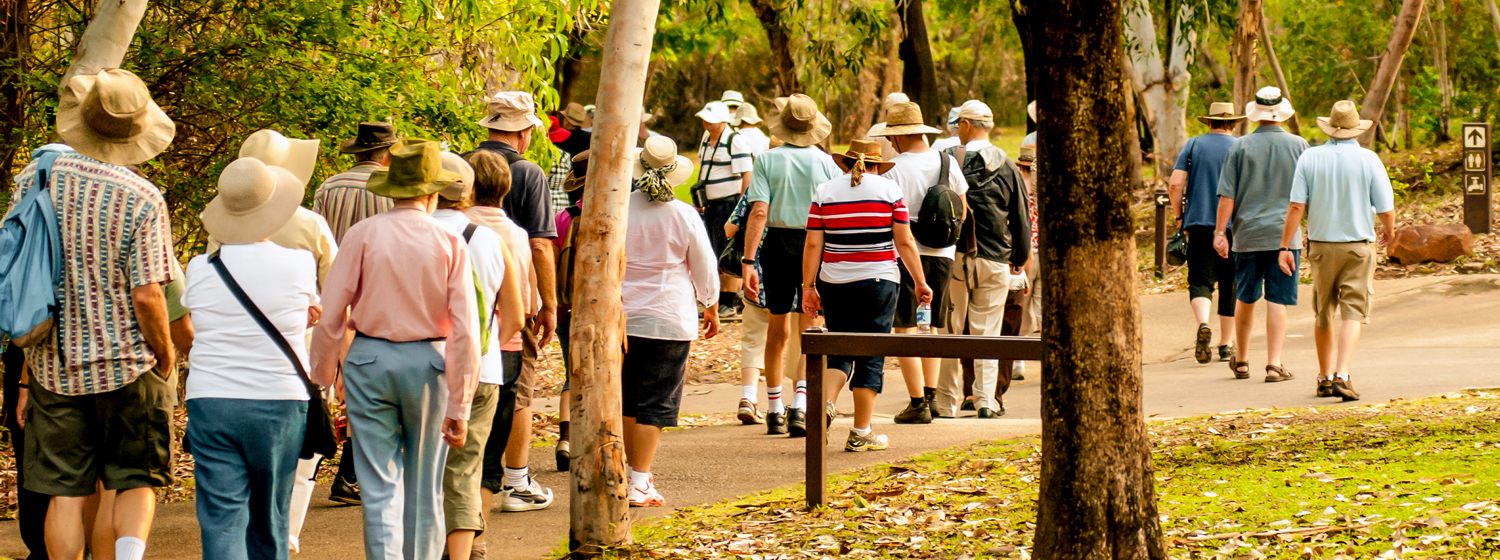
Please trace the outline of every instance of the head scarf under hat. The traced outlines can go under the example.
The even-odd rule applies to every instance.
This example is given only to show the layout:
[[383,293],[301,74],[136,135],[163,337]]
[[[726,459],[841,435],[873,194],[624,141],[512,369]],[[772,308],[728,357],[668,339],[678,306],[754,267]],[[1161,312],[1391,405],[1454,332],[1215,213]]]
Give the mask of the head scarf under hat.
[[691,176],[693,169],[691,160],[678,154],[675,141],[665,136],[654,136],[647,139],[642,148],[637,149],[633,173],[635,188],[644,192],[654,202],[668,202],[676,198],[674,187],[683,183]]

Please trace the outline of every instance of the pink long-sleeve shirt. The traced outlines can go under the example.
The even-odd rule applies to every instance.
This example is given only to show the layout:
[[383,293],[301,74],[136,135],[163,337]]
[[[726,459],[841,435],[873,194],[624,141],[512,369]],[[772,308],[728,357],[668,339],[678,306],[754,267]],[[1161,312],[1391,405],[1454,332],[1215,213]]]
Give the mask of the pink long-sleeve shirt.
[[467,421],[478,380],[479,348],[474,332],[473,278],[469,270],[467,250],[462,239],[450,233],[420,209],[399,207],[361,221],[348,230],[323,287],[324,315],[316,328],[311,353],[313,381],[326,386],[334,381],[344,354],[343,341],[349,328],[372,337],[398,342],[446,338],[444,373],[449,389],[446,417]]

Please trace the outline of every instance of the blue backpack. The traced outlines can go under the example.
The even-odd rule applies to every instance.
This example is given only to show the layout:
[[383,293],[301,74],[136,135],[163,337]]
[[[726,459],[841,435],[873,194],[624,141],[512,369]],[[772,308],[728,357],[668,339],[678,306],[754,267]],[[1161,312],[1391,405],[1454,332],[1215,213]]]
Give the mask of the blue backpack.
[[49,172],[56,157],[73,150],[58,144],[47,144],[32,153],[37,179],[36,184],[11,210],[0,227],[0,331],[9,336],[14,344],[23,348],[35,346],[51,333],[58,305],[57,290],[62,274],[62,254],[60,234],[55,211],[49,192]]

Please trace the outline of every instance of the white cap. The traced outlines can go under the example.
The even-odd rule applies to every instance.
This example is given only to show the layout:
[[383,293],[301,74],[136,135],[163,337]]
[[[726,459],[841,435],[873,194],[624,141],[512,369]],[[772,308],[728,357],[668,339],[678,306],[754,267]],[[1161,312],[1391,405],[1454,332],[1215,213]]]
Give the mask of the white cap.
[[986,122],[993,122],[993,115],[991,109],[983,102],[976,100],[969,100],[960,106],[957,118],[961,120],[966,120]]
[[708,103],[696,116],[706,122],[711,123],[729,123],[733,121],[734,117],[733,113],[726,104],[720,101],[714,101]]

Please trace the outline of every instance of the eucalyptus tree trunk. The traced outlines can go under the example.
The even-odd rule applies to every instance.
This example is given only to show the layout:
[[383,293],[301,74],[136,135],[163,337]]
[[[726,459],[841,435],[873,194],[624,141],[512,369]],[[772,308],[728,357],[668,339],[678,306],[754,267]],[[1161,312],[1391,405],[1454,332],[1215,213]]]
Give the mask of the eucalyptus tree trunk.
[[[1433,64],[1438,74],[1438,83],[1441,102],[1439,120],[1440,125],[1435,138],[1436,143],[1445,143],[1451,140],[1449,132],[1451,108],[1451,101],[1453,94],[1447,58],[1447,45],[1446,22],[1443,18],[1436,21],[1432,19],[1430,10],[1423,10],[1423,19],[1433,34]],[[1437,0],[1436,10],[1441,14],[1444,9],[1444,0]]]
[[782,15],[772,0],[750,0],[750,4],[767,35],[775,66],[775,77],[780,97],[803,92],[792,55],[791,38]]
[[[1262,16],[1262,0],[1240,0],[1239,23],[1234,35],[1234,60],[1235,64],[1234,95],[1235,110],[1237,115],[1244,115],[1245,106],[1252,100],[1257,89],[1254,79],[1254,71],[1256,67],[1256,44]],[[1248,132],[1250,123],[1241,120],[1237,130],[1241,134]]]
[[1126,48],[1133,70],[1132,82],[1142,100],[1142,114],[1147,115],[1157,154],[1157,176],[1166,176],[1188,137],[1186,126],[1186,105],[1190,80],[1187,55],[1194,41],[1194,34],[1183,31],[1184,23],[1193,18],[1193,4],[1189,2],[1176,3],[1175,14],[1168,23],[1172,30],[1167,60],[1164,65],[1156,39],[1156,32],[1149,3],[1145,0],[1130,0],[1125,14],[1125,33],[1128,43]]
[[[1259,36],[1269,64],[1273,72],[1278,87],[1287,98],[1291,98],[1292,94],[1274,49],[1269,30],[1264,20],[1264,14],[1262,14]],[[1295,113],[1286,122],[1289,131],[1301,137],[1299,116]]]
[[[1379,123],[1383,114],[1384,107],[1393,89],[1405,55],[1412,41],[1420,16],[1425,4],[1424,0],[1405,0],[1396,18],[1392,33],[1387,45],[1380,57],[1376,73],[1361,104],[1361,118]],[[1360,144],[1367,148],[1371,146],[1375,136],[1375,126],[1359,137]]]
[[79,41],[77,54],[59,84],[60,92],[72,77],[79,74],[88,75],[95,74],[104,69],[117,68],[121,66],[136,29],[148,5],[147,0],[99,0],[95,7],[94,15]]
[[1135,132],[1124,65],[1121,0],[1053,0],[1030,5],[1031,28],[1038,109],[1047,119],[1039,129],[1038,180],[1042,268],[1047,271],[1048,294],[1043,310],[1042,463],[1034,557],[1040,559],[1110,558],[1120,560],[1165,558],[1154,487],[1154,469],[1142,410],[1141,321],[1137,291],[1132,176],[1140,164],[1130,156]]
[[1497,8],[1495,0],[1484,0],[1488,12],[1491,20],[1491,24],[1496,40],[1497,50],[1500,50],[1500,8]]

